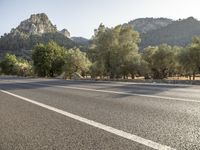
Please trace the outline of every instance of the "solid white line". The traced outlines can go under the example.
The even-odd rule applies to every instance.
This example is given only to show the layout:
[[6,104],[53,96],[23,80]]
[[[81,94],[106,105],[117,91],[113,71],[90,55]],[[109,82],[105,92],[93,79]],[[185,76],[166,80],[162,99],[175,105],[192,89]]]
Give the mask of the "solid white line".
[[[57,86],[55,85],[54,87],[69,89],[79,90],[88,91],[96,92],[109,93],[115,94],[128,95],[132,96],[145,97],[160,99],[171,100],[177,101],[190,102],[200,103],[200,100],[188,99],[182,98],[178,98],[163,96],[152,95],[144,94],[138,94],[127,92],[121,92],[109,90],[100,90],[96,89],[84,88],[80,87],[68,86]],[[28,84],[34,84],[38,85],[47,86],[51,87],[52,86],[48,84],[32,83],[25,83]]]
[[2,92],[20,99],[26,101],[44,108],[58,113],[73,119],[84,123],[89,125],[103,130],[116,135],[132,141],[142,144],[151,148],[153,148],[159,150],[176,150],[172,148],[171,147],[160,144],[147,139],[145,139],[136,135],[129,133],[123,131],[106,125],[88,119],[71,113],[64,111],[59,109],[42,103],[26,98],[9,92],[4,90],[0,90]]

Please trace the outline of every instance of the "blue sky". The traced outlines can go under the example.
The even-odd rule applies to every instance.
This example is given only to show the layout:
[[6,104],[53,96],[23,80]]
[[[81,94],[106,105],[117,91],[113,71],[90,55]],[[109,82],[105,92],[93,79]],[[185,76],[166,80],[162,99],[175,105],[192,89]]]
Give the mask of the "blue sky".
[[82,36],[88,38],[90,38],[93,34],[94,29],[97,28],[100,23],[102,23],[109,27],[124,23],[136,18],[147,17],[165,17],[174,19],[185,18],[192,16],[200,20],[199,0],[0,0],[0,17],[1,21],[0,26],[0,35],[10,32],[11,28],[14,28],[18,26],[20,22],[30,17],[31,14],[40,13],[44,12],[48,15],[53,24],[56,24],[59,30],[65,28],[69,30],[72,36]]

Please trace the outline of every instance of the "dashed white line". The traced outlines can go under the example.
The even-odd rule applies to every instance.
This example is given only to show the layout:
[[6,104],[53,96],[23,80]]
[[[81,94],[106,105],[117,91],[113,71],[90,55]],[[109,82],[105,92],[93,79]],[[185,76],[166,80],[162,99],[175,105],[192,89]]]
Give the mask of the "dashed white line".
[[83,117],[67,112],[51,106],[35,101],[28,98],[23,97],[12,93],[4,90],[0,90],[2,92],[12,96],[20,99],[27,102],[37,105],[44,108],[58,113],[73,119],[89,125],[100,129],[116,135],[132,141],[139,143],[151,148],[159,150],[176,150],[168,146],[160,144],[155,142],[138,136],[121,130],[105,125]]

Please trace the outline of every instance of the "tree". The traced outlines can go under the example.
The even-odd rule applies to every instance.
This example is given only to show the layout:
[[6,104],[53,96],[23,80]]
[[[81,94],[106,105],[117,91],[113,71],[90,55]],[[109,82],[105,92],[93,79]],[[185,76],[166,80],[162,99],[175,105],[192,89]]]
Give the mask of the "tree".
[[[136,75],[140,75],[144,72],[141,72],[146,68],[142,65],[144,65],[142,61],[141,55],[138,53],[135,54],[134,52],[132,55],[129,55],[129,59],[128,57],[125,63],[124,68],[122,68],[124,77],[125,79],[125,75],[126,75],[130,74],[132,78],[133,79],[134,79]],[[142,67],[142,70],[141,69]]]
[[[138,44],[140,41],[138,32],[134,31],[131,26],[122,26],[120,25],[113,28],[106,28],[102,23],[96,31],[95,29],[95,33],[93,39],[93,45],[94,43],[93,49],[90,54],[92,54],[92,60],[95,60],[95,66],[99,66],[99,65],[103,67],[101,74],[102,76],[105,72],[105,75],[110,77],[111,78],[118,78],[122,76],[127,76],[128,73],[131,73],[124,70],[129,66],[132,61],[133,56],[138,54]],[[93,69],[95,68],[93,65]]]
[[17,75],[22,76],[29,76],[33,75],[32,65],[26,60],[22,59],[18,59],[18,62],[14,65],[14,69]]
[[7,53],[4,57],[0,64],[3,74],[4,73],[8,75],[15,75],[16,73],[14,68],[17,63],[17,59],[15,55],[9,54]]
[[187,47],[185,47],[179,54],[178,60],[180,65],[182,74],[188,76],[189,76],[189,77],[191,81],[191,77],[194,71],[196,72],[196,68],[193,63],[193,61],[190,56],[189,53],[189,46]]
[[199,74],[200,68],[200,37],[194,37],[191,44],[188,46],[181,52],[179,61],[183,68],[187,76],[188,74],[191,79],[191,75],[193,76],[193,80],[195,80],[195,77],[198,72]]
[[45,77],[46,76],[55,77],[53,76],[58,75],[62,72],[62,68],[64,64],[64,60],[65,50],[63,47],[61,47],[54,42],[52,41],[45,45],[44,44],[40,44],[36,45],[33,51],[32,57],[33,61],[33,63],[35,71],[38,75],[39,76]]
[[87,72],[88,72],[91,65],[91,63],[88,58],[87,59],[86,53],[82,52],[77,48],[78,49],[70,49],[66,51],[65,58],[65,64],[63,68],[64,68],[65,75],[65,79],[67,77],[72,78],[73,73],[79,73],[83,75],[84,77]]
[[175,59],[174,64],[175,62],[173,72],[170,73],[172,74],[179,77],[180,76],[184,74],[184,70],[182,64],[180,62],[180,56],[181,54],[184,50],[184,48],[179,46],[175,46],[171,48],[173,49],[172,50],[174,53],[174,61]]
[[47,50],[45,45],[43,44],[40,44],[36,45],[33,51],[32,58],[33,60],[34,70],[37,75],[43,77],[47,76],[49,71],[51,67],[51,59],[50,61],[51,57],[50,52]]
[[192,41],[192,44],[190,46],[189,51],[190,49],[189,54],[191,59],[192,59],[194,67],[193,72],[193,80],[195,80],[196,74],[199,73],[200,69],[200,37],[194,37]]
[[32,75],[32,65],[27,61],[23,59],[16,59],[18,58],[14,55],[10,54],[6,54],[4,58],[0,64],[2,70],[1,70],[4,74],[11,75],[27,76]]
[[101,61],[96,61],[93,63],[92,64],[90,68],[91,77],[94,78],[98,77],[99,75],[102,80],[103,76],[107,75],[106,74],[106,70],[104,65],[105,63]]
[[149,47],[145,48],[142,54],[142,59],[145,61],[143,62],[147,68],[145,72],[143,72],[143,74],[146,80],[147,79],[151,78],[153,77],[152,68],[154,68],[154,63],[153,56],[158,49],[158,47],[152,46],[147,46]]
[[143,55],[144,60],[147,61],[151,70],[153,78],[156,79],[163,79],[168,77],[171,72],[173,72],[173,70],[175,67],[175,54],[172,49],[171,46],[164,44],[161,45],[157,47],[150,47],[144,50],[144,54]]
[[54,42],[50,42],[46,45],[46,49],[51,53],[50,56],[51,63],[51,67],[49,71],[51,77],[54,77],[55,74],[58,75],[62,73],[62,68],[65,62],[64,61],[65,53],[65,49]]

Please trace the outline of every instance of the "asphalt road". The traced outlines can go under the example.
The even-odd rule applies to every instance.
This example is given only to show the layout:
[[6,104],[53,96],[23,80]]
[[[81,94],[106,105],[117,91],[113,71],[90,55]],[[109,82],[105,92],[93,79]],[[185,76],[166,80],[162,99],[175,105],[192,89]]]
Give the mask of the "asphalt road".
[[144,84],[111,82],[73,81],[67,81],[56,79],[40,79],[5,77],[0,77],[0,150],[119,150],[136,150],[161,149],[200,150],[200,86],[160,84]]

